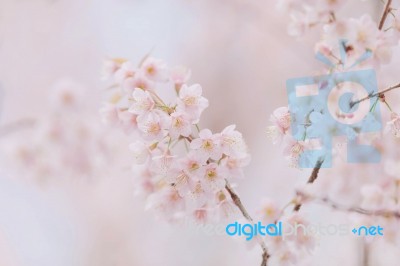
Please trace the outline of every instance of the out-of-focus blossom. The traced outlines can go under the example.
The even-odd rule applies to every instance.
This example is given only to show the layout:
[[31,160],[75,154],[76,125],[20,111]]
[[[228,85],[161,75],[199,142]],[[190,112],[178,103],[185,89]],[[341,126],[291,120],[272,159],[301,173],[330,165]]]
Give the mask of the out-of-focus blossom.
[[[31,182],[46,183],[81,179],[85,180],[110,176],[116,174],[123,175],[123,168],[129,166],[124,158],[127,153],[118,149],[122,147],[116,139],[123,139],[120,133],[103,126],[98,120],[98,116],[93,114],[84,108],[85,90],[82,86],[71,81],[64,81],[56,84],[49,98],[49,112],[44,116],[35,118],[35,123],[30,127],[12,134],[0,140],[1,152],[0,152],[2,168],[7,168],[11,176],[20,176]],[[118,109],[111,103],[104,106],[101,111],[105,120],[110,123],[116,123],[118,119]]]
[[394,113],[391,113],[391,119],[388,123],[387,121],[386,131],[391,133],[392,134],[397,138],[400,138],[400,116],[396,113],[392,112]]
[[179,66],[171,68],[170,73],[171,78],[175,85],[175,89],[178,91],[180,90],[181,86],[187,82],[190,78],[191,77],[191,73],[190,69],[187,68],[182,66]]
[[277,222],[281,215],[281,210],[277,204],[273,200],[269,199],[263,199],[262,204],[261,202],[260,208],[257,212],[257,214],[261,219],[262,223],[269,224]]
[[347,1],[343,0],[336,0],[332,1],[328,0],[280,0],[278,3],[278,8],[289,13],[290,19],[288,30],[289,34],[295,36],[300,36],[310,29],[314,27],[331,23],[335,21],[335,12]]

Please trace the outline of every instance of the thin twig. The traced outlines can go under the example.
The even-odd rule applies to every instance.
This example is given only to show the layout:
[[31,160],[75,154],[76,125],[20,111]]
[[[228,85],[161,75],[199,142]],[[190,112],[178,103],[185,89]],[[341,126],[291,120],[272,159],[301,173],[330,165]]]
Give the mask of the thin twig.
[[326,205],[334,209],[339,211],[350,212],[356,213],[364,215],[373,216],[386,217],[384,218],[393,217],[399,219],[400,219],[400,212],[396,211],[388,210],[380,209],[382,210],[369,210],[359,207],[349,207],[338,203],[327,197],[324,197],[320,198],[311,196],[306,194],[306,193],[299,191],[297,191],[297,195],[303,198],[305,198],[309,200]]
[[384,95],[386,93],[397,88],[400,88],[400,83],[399,83],[384,90],[380,92],[372,93],[365,97],[355,101],[351,101],[350,104],[350,108],[352,108],[356,105],[366,100],[376,97],[380,97]]
[[[318,160],[307,182],[307,184],[312,184],[318,177],[319,172],[322,165],[324,161],[325,160],[322,159]],[[300,209],[302,205],[303,204],[299,202],[298,204],[297,202],[293,209],[293,211],[298,212]]]
[[388,15],[391,11],[391,6],[392,0],[388,0],[386,3],[384,11],[379,24],[379,30],[383,30],[382,29],[384,25]]
[[[226,181],[226,185],[225,187],[234,203],[238,208],[241,212],[245,219],[252,223],[254,222],[252,218],[242,203],[239,196],[235,193],[233,189],[227,180]],[[257,235],[257,239],[261,247],[263,252],[262,257],[262,261],[261,266],[267,266],[267,263],[270,256],[268,252],[267,248],[263,239],[258,236]]]

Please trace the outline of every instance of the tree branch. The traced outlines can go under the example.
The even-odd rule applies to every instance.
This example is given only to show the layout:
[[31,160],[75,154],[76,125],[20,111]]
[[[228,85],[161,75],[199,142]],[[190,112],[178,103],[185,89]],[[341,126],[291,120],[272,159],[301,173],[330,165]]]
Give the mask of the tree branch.
[[306,194],[306,193],[299,191],[297,191],[297,195],[303,197],[303,198],[312,200],[315,202],[326,205],[332,208],[333,209],[340,211],[357,213],[359,214],[371,216],[376,216],[388,218],[389,217],[393,217],[397,219],[400,219],[400,212],[396,211],[382,209],[380,210],[369,210],[359,207],[349,207],[338,203],[334,201],[327,197],[320,198],[311,196]]
[[[225,187],[234,203],[238,208],[246,219],[247,220],[252,223],[254,222],[252,218],[242,203],[239,197],[234,191],[231,186],[230,184],[226,179],[226,185]],[[267,266],[267,263],[270,256],[268,252],[267,248],[262,238],[258,236],[257,235],[257,239],[261,248],[263,252],[262,257],[262,261],[261,266]]]
[[[318,177],[319,171],[324,161],[325,160],[321,159],[319,160],[318,160],[307,182],[307,184],[312,184]],[[293,211],[297,212],[301,209],[302,203],[296,203],[296,204],[293,209]]]
[[383,91],[375,93],[372,93],[365,97],[355,101],[351,101],[350,104],[350,108],[352,108],[356,105],[362,102],[363,101],[370,99],[374,97],[382,97],[385,93],[400,87],[400,83],[395,85],[383,90]]
[[382,30],[388,15],[391,11],[391,6],[392,0],[387,0],[384,11],[379,24],[379,30]]

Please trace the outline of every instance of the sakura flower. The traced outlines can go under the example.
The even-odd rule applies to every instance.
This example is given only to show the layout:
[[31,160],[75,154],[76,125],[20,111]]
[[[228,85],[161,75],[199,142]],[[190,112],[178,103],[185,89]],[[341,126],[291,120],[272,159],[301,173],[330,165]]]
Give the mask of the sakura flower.
[[305,149],[305,145],[302,143],[293,139],[289,137],[284,140],[286,140],[285,147],[283,151],[283,153],[290,163],[290,166],[294,167],[298,167],[301,154],[303,153]]
[[166,64],[161,60],[150,57],[149,57],[144,60],[144,61],[141,66],[141,69],[146,77],[151,80],[158,81],[166,81],[167,74],[166,71]]
[[221,166],[223,166],[228,176],[234,178],[242,178],[243,176],[243,168],[249,164],[251,159],[250,155],[246,154],[242,154],[242,155],[237,157],[233,157],[227,156],[221,160]]
[[288,108],[286,107],[281,107],[274,110],[274,111],[270,118],[270,120],[277,128],[282,134],[286,134],[290,127],[291,115]]
[[123,83],[126,79],[134,77],[135,74],[137,70],[132,64],[131,62],[127,61],[123,63],[122,63],[118,70],[117,69],[114,75],[115,81],[120,84],[124,84]]
[[349,30],[350,30],[348,38],[349,42],[353,45],[355,49],[359,48],[364,49],[370,49],[372,50],[376,48],[376,42],[379,32],[377,25],[371,18],[369,15],[365,15],[358,19],[349,19]]
[[119,70],[121,66],[126,60],[124,59],[119,58],[115,58],[113,59],[109,59],[107,60],[103,63],[102,76],[103,79],[107,79],[111,77]]
[[396,113],[392,112],[391,115],[391,119],[387,124],[385,131],[387,132],[391,132],[396,138],[400,138],[400,115],[399,115]]
[[175,67],[170,70],[170,75],[173,82],[175,86],[175,89],[179,92],[180,89],[183,84],[184,84],[190,79],[191,73],[190,69],[187,68],[182,66],[177,66],[179,67]]
[[225,219],[232,216],[233,214],[237,213],[237,209],[233,202],[230,198],[225,192],[221,190],[222,191],[217,192],[216,197],[217,205],[219,206],[218,211],[219,215],[221,219]]
[[222,151],[220,145],[220,139],[218,135],[213,135],[211,131],[208,129],[202,129],[199,134],[199,138],[192,140],[190,147],[195,150],[198,151],[200,157],[206,159],[210,158],[214,160],[218,160],[220,159],[222,155]]
[[266,132],[267,136],[273,144],[277,144],[281,142],[283,139],[283,135],[281,130],[276,126],[268,126]]
[[193,211],[198,209],[204,207],[208,200],[208,199],[212,194],[204,188],[203,184],[199,181],[196,181],[192,186],[189,193],[188,194],[185,198],[186,200],[186,204],[188,211]]
[[159,112],[153,111],[144,116],[139,116],[137,119],[138,127],[143,136],[146,140],[153,141],[158,141],[167,136],[170,125],[170,117],[163,113]]
[[199,118],[203,110],[208,107],[208,100],[201,96],[202,94],[202,90],[201,85],[195,84],[190,86],[183,85],[179,91],[179,97],[177,105],[177,110],[187,113],[191,119],[193,124],[196,124],[199,120]]
[[139,72],[140,73],[136,73],[134,77],[130,77],[124,80],[121,86],[123,90],[129,93],[133,91],[134,89],[139,88],[146,91],[153,90],[155,86],[155,83],[147,78],[141,73]]
[[129,109],[130,112],[137,115],[142,115],[147,113],[153,110],[155,103],[148,91],[145,91],[139,88],[137,88],[133,91],[132,96],[132,104],[130,108]]
[[223,153],[229,156],[233,156],[238,155],[244,153],[246,153],[247,148],[241,133],[235,130],[236,125],[230,125],[223,130],[220,135],[221,144],[221,148]]
[[177,160],[176,156],[168,154],[161,154],[163,155],[155,156],[152,158],[151,169],[152,173],[159,177],[167,182],[173,177],[177,176],[179,172],[178,168],[177,167]]
[[157,210],[162,215],[168,219],[175,220],[179,213],[184,212],[185,205],[185,201],[179,194],[177,190],[173,187],[169,186],[165,186],[157,193],[151,194],[148,200],[146,205],[146,209],[150,209]]
[[188,137],[191,133],[192,132],[190,120],[185,113],[181,112],[178,111],[171,114],[171,128],[169,132],[170,136],[173,138],[177,138],[180,136]]
[[197,223],[202,224],[206,224],[210,219],[210,210],[208,209],[205,206],[203,207],[193,211],[192,216]]
[[206,160],[202,159],[198,157],[196,152],[192,151],[191,151],[184,157],[180,159],[180,166],[187,174],[191,176],[191,178],[200,179],[195,177],[198,176],[199,172],[202,166],[206,164]]
[[274,266],[287,266],[296,265],[296,263],[298,260],[298,259],[294,252],[291,250],[287,248],[283,249],[281,249],[272,255],[269,261],[269,265]]
[[[295,245],[296,249],[302,249],[306,251],[310,251],[315,248],[316,242],[314,233],[307,229],[310,224],[303,216],[298,213],[294,213],[287,216],[282,219],[282,222],[290,226],[286,226],[292,230],[292,234],[288,234],[288,232],[284,232],[287,240],[292,242]],[[285,230],[290,230],[288,229],[282,229]]]
[[257,215],[261,217],[262,222],[267,224],[274,223],[279,219],[281,215],[281,211],[279,207],[275,202],[270,199],[263,199],[261,206],[261,208],[257,211]]
[[148,146],[143,142],[138,140],[130,144],[129,148],[133,153],[134,160],[136,164],[143,164],[147,159],[150,153]]
[[133,114],[127,110],[118,110],[118,118],[120,122],[120,124],[123,130],[127,133],[134,131],[137,127],[137,115]]
[[68,108],[73,109],[79,107],[83,101],[84,94],[85,88],[81,85],[77,83],[70,80],[63,80],[56,83],[53,88],[51,93],[50,98],[51,103],[55,109]]
[[177,170],[174,174],[170,175],[168,179],[167,179],[175,188],[182,197],[184,197],[190,192],[190,188],[194,186],[194,182],[195,182],[188,174],[188,173],[182,170]]
[[225,176],[223,171],[217,164],[213,163],[206,165],[203,170],[203,176],[200,180],[203,186],[203,188],[214,192],[223,189],[225,186]]

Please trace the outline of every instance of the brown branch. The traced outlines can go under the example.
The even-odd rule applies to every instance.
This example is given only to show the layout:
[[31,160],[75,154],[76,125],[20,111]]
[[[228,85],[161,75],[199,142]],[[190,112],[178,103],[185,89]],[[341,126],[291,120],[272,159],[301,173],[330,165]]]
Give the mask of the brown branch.
[[[226,185],[225,187],[234,203],[238,208],[246,219],[247,220],[252,223],[254,222],[252,218],[242,203],[239,196],[236,194],[232,188],[227,180],[226,181]],[[257,237],[258,241],[263,252],[262,257],[262,261],[261,266],[267,266],[267,263],[270,256],[268,252],[267,248],[263,240],[258,235]]]
[[388,15],[391,11],[391,6],[392,0],[387,0],[384,11],[379,24],[379,30],[382,30]]
[[362,102],[363,101],[376,97],[382,97],[385,93],[400,87],[400,83],[383,90],[384,91],[373,93],[372,93],[365,97],[355,101],[351,101],[350,104],[350,108],[352,108],[356,105]]
[[[307,184],[312,184],[318,177],[319,172],[322,165],[324,161],[325,160],[322,159],[318,160],[307,182]],[[302,205],[302,203],[296,203],[293,209],[294,212],[298,212],[300,209]]]
[[371,216],[376,216],[388,218],[389,217],[393,217],[397,219],[400,219],[400,212],[396,211],[386,210],[383,209],[379,210],[369,210],[359,207],[349,207],[338,203],[334,201],[327,197],[319,198],[308,195],[306,193],[299,191],[297,191],[297,195],[307,199],[313,200],[315,202],[323,204],[328,206],[332,208],[333,209],[340,211],[357,213],[359,214]]

